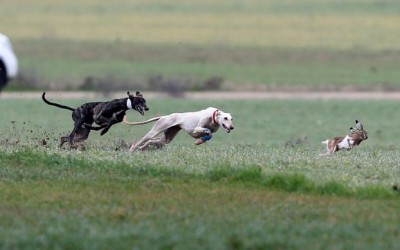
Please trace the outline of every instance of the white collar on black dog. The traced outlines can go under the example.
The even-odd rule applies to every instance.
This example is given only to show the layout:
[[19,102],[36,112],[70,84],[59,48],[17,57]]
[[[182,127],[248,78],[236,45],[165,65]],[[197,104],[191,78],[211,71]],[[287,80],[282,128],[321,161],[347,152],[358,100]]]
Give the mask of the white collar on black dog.
[[127,100],[127,104],[126,104],[128,109],[132,109],[132,103],[129,97]]

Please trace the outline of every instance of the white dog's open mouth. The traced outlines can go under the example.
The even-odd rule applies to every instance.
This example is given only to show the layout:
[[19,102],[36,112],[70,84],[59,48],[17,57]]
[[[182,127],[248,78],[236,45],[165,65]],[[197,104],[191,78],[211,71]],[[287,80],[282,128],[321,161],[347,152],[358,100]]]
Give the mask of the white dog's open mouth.
[[230,127],[229,129],[225,124],[222,124],[223,128],[225,129],[227,133],[230,133],[231,131]]

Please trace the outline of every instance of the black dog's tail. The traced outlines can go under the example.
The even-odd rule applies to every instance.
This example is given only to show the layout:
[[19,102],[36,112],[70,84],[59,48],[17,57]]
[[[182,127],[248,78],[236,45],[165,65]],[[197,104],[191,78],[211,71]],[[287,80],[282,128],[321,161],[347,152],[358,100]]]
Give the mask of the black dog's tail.
[[55,103],[48,101],[45,97],[45,93],[47,92],[43,92],[42,97],[42,99],[46,104],[58,107],[60,108],[69,110],[73,111],[76,109],[67,106]]

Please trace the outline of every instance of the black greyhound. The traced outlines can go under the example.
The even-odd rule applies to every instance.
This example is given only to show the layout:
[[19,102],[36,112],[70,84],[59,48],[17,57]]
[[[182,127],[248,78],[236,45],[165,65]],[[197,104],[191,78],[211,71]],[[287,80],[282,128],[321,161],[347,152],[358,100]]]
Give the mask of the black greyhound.
[[[46,104],[73,111],[72,114],[72,118],[74,122],[74,127],[69,136],[61,137],[60,143],[60,147],[66,142],[72,144],[76,142],[81,142],[87,139],[91,130],[102,130],[100,135],[104,135],[109,130],[111,126],[122,121],[125,115],[127,110],[132,109],[136,110],[142,115],[144,115],[144,111],[148,111],[149,109],[146,104],[146,100],[139,91],[136,92],[136,96],[132,95],[127,91],[128,97],[120,99],[116,99],[108,102],[92,102],[86,103],[75,109],[67,106],[48,101],[45,97],[45,92],[43,92],[42,97],[43,100]],[[100,126],[96,127],[92,126],[93,122]]]

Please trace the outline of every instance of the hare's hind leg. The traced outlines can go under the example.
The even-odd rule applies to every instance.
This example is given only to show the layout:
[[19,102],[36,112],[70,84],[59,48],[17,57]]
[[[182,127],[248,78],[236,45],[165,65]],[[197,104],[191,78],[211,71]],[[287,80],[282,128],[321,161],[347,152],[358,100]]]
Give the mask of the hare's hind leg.
[[333,145],[329,142],[332,142],[328,140],[321,142],[324,144],[326,144],[326,152],[324,154],[320,154],[320,156],[329,156],[333,155],[336,150],[337,152],[337,145]]

